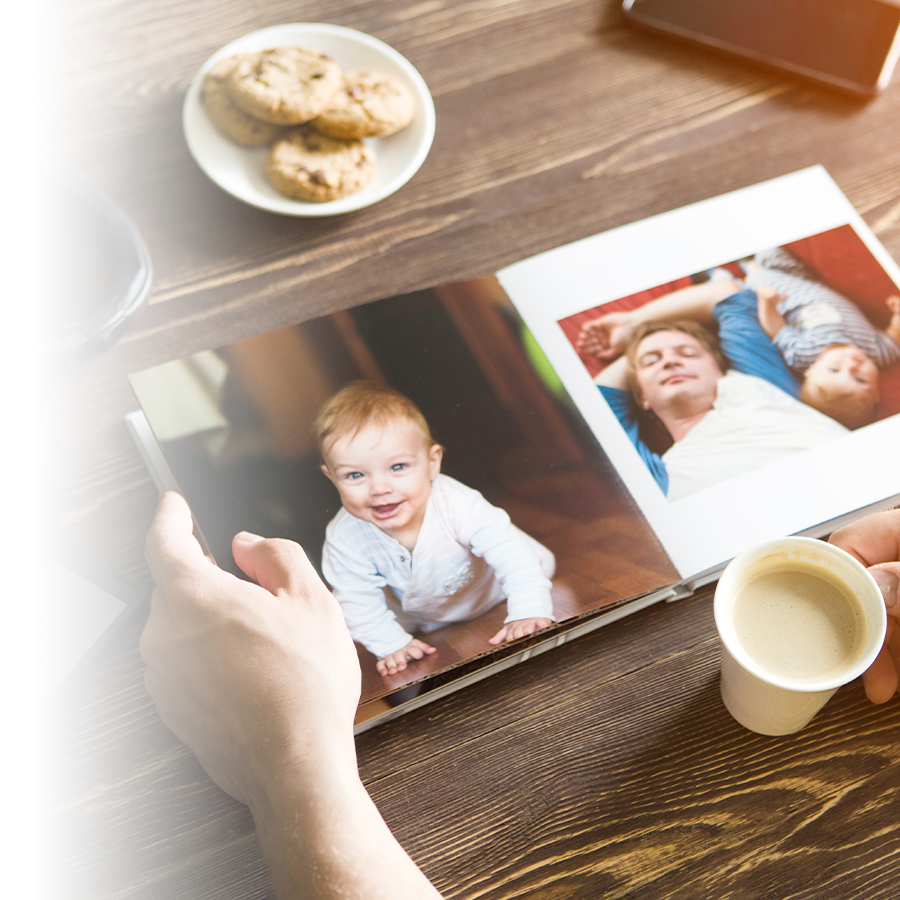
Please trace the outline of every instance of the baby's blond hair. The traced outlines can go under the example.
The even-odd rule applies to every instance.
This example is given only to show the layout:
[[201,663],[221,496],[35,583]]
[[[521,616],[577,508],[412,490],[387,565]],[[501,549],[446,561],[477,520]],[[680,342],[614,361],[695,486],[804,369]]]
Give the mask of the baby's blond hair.
[[336,441],[348,435],[352,437],[369,424],[385,425],[390,421],[401,419],[411,422],[421,433],[429,447],[435,445],[428,424],[418,407],[406,396],[391,388],[367,381],[356,381],[342,388],[325,403],[315,418],[312,428],[323,460]]

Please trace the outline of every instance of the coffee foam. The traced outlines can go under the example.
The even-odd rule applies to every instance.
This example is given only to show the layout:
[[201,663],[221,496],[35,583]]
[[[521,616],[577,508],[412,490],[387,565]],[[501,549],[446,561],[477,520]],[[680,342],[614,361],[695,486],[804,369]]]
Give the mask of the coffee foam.
[[858,660],[866,642],[865,615],[853,591],[835,574],[818,566],[779,554],[762,560],[749,568],[735,586],[732,614],[735,635],[742,649],[760,668],[777,678],[801,683],[830,678],[850,669]]

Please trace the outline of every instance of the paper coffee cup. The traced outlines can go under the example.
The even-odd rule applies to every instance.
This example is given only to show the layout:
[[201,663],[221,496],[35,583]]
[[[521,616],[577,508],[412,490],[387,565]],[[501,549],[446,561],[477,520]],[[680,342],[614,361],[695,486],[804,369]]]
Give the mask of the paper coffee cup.
[[716,588],[714,607],[716,625],[723,648],[720,688],[724,705],[742,726],[764,735],[784,735],[803,729],[839,687],[861,675],[876,659],[885,638],[887,617],[882,594],[870,573],[848,553],[823,541],[798,536],[767,541],[738,555],[725,569]]

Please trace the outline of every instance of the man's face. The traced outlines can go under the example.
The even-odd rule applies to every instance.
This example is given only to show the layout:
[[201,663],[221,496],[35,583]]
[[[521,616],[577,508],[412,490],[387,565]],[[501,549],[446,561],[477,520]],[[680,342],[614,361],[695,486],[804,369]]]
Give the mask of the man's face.
[[431,483],[439,472],[442,451],[439,445],[430,445],[415,424],[405,419],[395,419],[383,425],[368,424],[354,435],[339,439],[326,449],[323,470],[337,487],[343,507],[355,517],[370,522],[394,537],[418,528],[421,524],[431,489]]
[[634,359],[636,378],[641,391],[643,408],[659,413],[670,410],[694,414],[711,410],[716,395],[716,384],[723,374],[713,356],[695,337],[679,331],[657,331],[645,337],[637,347]]

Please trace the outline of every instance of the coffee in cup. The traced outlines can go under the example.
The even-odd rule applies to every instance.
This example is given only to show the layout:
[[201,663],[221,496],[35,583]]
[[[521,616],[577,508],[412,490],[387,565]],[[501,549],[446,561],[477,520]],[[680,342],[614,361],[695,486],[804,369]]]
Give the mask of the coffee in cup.
[[839,686],[859,676],[875,659],[883,642],[887,618],[881,593],[871,576],[857,560],[833,545],[806,538],[786,538],[770,541],[736,557],[721,576],[715,598],[716,623],[724,647],[720,688],[726,707],[739,722],[751,730],[770,735],[790,733],[804,727]]

